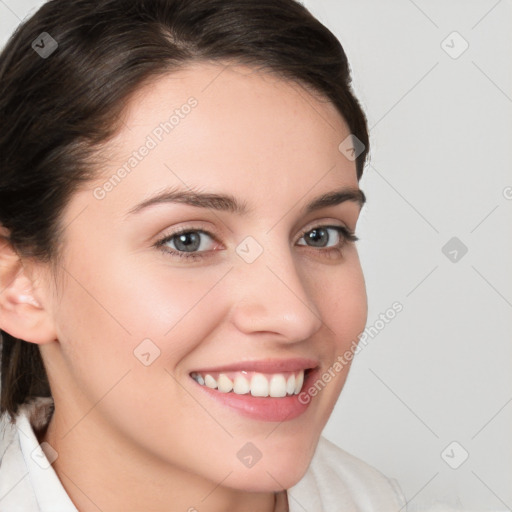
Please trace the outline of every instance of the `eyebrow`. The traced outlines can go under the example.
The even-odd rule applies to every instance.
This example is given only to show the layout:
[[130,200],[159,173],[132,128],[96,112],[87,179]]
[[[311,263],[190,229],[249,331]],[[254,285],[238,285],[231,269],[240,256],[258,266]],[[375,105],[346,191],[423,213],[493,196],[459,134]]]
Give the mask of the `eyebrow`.
[[[200,192],[192,190],[171,190],[167,189],[142,202],[129,210],[127,215],[135,214],[147,208],[158,204],[173,203],[181,203],[197,207],[229,212],[241,215],[246,215],[251,211],[248,207],[246,202],[241,202],[233,196],[229,194],[221,194]],[[362,190],[358,188],[344,188],[321,195],[315,198],[303,208],[305,214],[327,207],[337,205],[348,201],[357,203],[361,208],[366,202],[366,197]]]

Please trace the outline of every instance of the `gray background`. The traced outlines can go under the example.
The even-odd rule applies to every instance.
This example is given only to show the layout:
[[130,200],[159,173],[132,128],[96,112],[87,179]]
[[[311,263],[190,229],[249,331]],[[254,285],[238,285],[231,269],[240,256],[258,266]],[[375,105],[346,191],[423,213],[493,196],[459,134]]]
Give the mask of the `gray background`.
[[[371,160],[360,185],[369,199],[358,226],[360,254],[366,278],[369,300],[368,325],[381,326],[375,322],[398,300],[404,310],[382,328],[357,355],[349,379],[323,435],[398,480],[413,511],[438,501],[472,510],[510,510],[512,506],[512,270],[512,172],[512,0],[308,0],[305,5],[338,36],[346,50],[353,72],[355,90],[367,113],[371,130]],[[44,2],[29,0],[0,0],[0,46],[20,21]]]
[[[361,184],[369,199],[359,225],[360,253],[367,282],[370,325],[397,300],[405,307],[357,356],[348,381],[324,435],[399,481],[413,509],[439,501],[476,510],[508,510],[512,505],[512,235],[512,170],[512,1],[311,0],[305,3],[341,40],[352,64],[355,88],[367,112],[371,129],[371,163]],[[468,247],[468,252],[453,263],[441,249],[454,236]],[[455,30],[470,44],[467,50],[455,59],[446,53],[444,47],[455,56],[464,44],[454,36],[440,44]],[[440,455],[453,440],[460,444],[447,450],[444,460]],[[451,468],[463,459],[464,449],[470,456],[456,469]]]

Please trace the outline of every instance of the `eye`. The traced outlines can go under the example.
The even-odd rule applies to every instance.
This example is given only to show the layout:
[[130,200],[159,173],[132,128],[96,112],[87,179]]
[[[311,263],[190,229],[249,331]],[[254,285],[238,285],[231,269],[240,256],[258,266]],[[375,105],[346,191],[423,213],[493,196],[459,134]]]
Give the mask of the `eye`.
[[[212,252],[216,250],[217,244],[217,240],[215,236],[205,230],[192,228],[184,228],[168,235],[156,242],[155,247],[159,248],[168,256],[193,259],[199,259],[212,255]],[[354,233],[344,226],[318,226],[303,233],[297,244],[320,249],[321,253],[339,256],[344,245],[349,242],[354,242],[358,240]]]
[[305,245],[322,249],[327,248],[340,249],[346,242],[354,242],[358,240],[357,236],[347,228],[343,226],[319,226],[303,233],[299,241],[304,240],[304,243],[298,243],[298,245]]
[[344,246],[348,243],[357,241],[358,237],[350,230],[344,226],[336,226],[322,225],[303,232],[301,237],[298,242],[298,245],[306,246],[318,249],[316,252],[331,259],[338,259],[342,257],[344,253]]
[[203,255],[199,253],[211,251],[215,245],[215,237],[211,234],[203,230],[187,228],[176,232],[158,241],[155,245],[165,252],[174,256],[183,257],[200,257]]

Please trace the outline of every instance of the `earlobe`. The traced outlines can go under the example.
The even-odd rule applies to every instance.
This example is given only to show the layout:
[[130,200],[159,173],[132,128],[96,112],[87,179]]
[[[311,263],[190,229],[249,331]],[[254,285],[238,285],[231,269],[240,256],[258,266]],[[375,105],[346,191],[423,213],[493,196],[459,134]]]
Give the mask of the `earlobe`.
[[[0,329],[19,339],[39,344],[49,343],[55,340],[56,336],[51,317],[37,296],[37,291],[24,266],[18,255],[5,237],[0,237]],[[4,234],[0,230],[0,235]]]

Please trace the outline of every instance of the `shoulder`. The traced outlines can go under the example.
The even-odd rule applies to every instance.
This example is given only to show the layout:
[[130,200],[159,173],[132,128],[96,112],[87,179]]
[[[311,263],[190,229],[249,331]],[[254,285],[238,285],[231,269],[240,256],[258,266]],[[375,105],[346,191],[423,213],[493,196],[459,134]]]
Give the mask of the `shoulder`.
[[12,512],[78,512],[70,500],[37,439],[34,429],[38,430],[45,425],[51,415],[53,404],[52,398],[38,397],[21,406],[13,423],[7,414],[1,414],[0,419],[0,510]]
[[347,452],[321,435],[311,463],[304,477],[294,486],[288,490],[290,511],[293,512],[305,509],[319,511],[343,510],[347,512],[383,512],[400,510],[405,504],[405,500],[396,481],[388,478],[375,468]]
[[19,511],[35,511],[39,510],[35,496],[31,488],[30,481],[27,468],[21,448],[20,435],[23,435],[18,428],[19,419],[19,415],[14,423],[6,412],[0,416],[0,510]]

